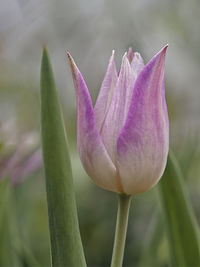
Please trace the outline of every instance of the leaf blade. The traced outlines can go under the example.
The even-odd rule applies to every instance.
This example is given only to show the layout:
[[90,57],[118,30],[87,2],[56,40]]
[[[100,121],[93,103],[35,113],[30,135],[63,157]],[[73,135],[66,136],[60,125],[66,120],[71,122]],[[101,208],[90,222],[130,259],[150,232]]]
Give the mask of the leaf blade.
[[46,186],[48,210],[49,224],[51,245],[52,265],[55,266],[86,266],[80,235],[75,198],[72,176],[71,166],[62,116],[56,91],[56,88],[47,50],[44,48],[43,52],[41,70],[41,129],[42,137],[43,157],[46,181]]
[[180,168],[173,153],[170,151],[166,168],[164,176],[161,180],[160,185],[160,190],[163,207],[167,224],[168,235],[171,254],[171,260],[173,265],[178,266],[200,266],[199,234],[199,233],[195,219],[191,206],[184,187],[184,182]]
[[20,258],[17,253],[18,245],[17,238],[18,238],[16,226],[17,225],[14,214],[13,209],[13,195],[14,191],[12,187],[11,186],[10,181],[8,178],[4,178],[4,179],[0,181],[0,237],[1,235],[0,242],[0,266],[14,266],[18,267],[22,266],[22,264],[20,260]]

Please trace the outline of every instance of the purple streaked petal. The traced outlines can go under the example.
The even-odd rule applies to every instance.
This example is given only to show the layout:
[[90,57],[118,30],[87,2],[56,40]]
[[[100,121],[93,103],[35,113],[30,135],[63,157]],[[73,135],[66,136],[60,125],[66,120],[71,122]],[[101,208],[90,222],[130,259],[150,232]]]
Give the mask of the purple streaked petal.
[[95,118],[98,130],[100,131],[102,125],[109,108],[113,93],[117,80],[118,77],[116,68],[114,60],[114,51],[113,51],[111,56],[109,62],[105,77],[102,84],[94,109]]
[[100,133],[104,144],[108,153],[112,160],[115,165],[116,163],[116,143],[118,135],[125,121],[127,112],[129,107],[128,107],[132,93],[134,82],[132,70],[128,59],[126,53],[122,60],[122,64],[117,82],[116,87],[114,91],[110,106],[106,117],[103,123]]
[[103,144],[97,128],[94,116],[94,112],[90,95],[89,94],[88,89],[82,76],[70,54],[68,56],[72,72],[76,94],[77,103],[78,109],[78,115],[77,113],[78,120],[77,131],[78,147],[80,158],[85,169],[89,176],[94,180],[96,184],[105,189],[117,192],[120,192],[116,177],[116,168],[112,162]]
[[123,177],[122,182],[123,189],[126,194],[134,194],[144,192],[153,186],[159,179],[163,173],[167,158],[169,142],[169,131],[168,118],[164,93],[164,65],[167,46],[165,46],[158,54],[153,57],[140,73],[135,83],[132,99],[125,124],[118,137],[117,144],[118,166],[120,177]]

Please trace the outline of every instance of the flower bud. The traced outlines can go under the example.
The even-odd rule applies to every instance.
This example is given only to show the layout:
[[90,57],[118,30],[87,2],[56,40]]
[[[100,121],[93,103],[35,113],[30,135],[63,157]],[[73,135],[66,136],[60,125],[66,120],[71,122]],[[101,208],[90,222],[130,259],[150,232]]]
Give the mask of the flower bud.
[[165,167],[168,153],[169,143],[169,128],[167,108],[165,99],[164,78],[164,69],[165,57],[167,45],[145,65],[142,58],[139,53],[135,53],[131,50],[123,56],[122,63],[118,74],[114,61],[114,52],[112,53],[104,79],[94,109],[87,86],[80,72],[70,54],[68,53],[69,61],[71,66],[76,94],[78,114],[77,130],[78,148],[81,161],[86,171],[96,184],[105,189],[119,193],[130,195],[145,192],[157,183],[162,175]]

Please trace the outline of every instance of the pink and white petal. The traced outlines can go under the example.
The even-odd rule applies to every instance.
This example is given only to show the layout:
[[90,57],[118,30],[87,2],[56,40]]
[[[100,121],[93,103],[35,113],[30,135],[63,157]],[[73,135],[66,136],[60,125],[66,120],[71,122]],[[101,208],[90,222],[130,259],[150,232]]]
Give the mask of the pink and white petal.
[[118,135],[125,121],[126,117],[126,110],[128,110],[128,102],[131,97],[134,84],[133,76],[129,61],[126,54],[125,54],[122,60],[122,63],[117,83],[113,95],[109,109],[106,117],[103,123],[100,133],[104,144],[108,153],[112,160],[115,165],[116,163],[116,143]]
[[70,64],[72,72],[76,94],[78,110],[78,123],[77,127],[78,137],[77,135],[78,143],[78,147],[80,158],[85,169],[89,176],[93,179],[96,184],[105,189],[116,192],[119,192],[118,187],[116,176],[116,169],[109,156],[102,142],[96,125],[92,103],[91,98],[84,80],[82,76],[70,54],[68,54]]
[[131,63],[131,67],[133,71],[135,77],[137,78],[137,77],[141,71],[144,67],[145,66],[144,63],[143,59],[139,53],[137,52],[136,51],[133,55],[133,57]]
[[155,184],[157,183],[163,173],[166,163],[169,145],[169,132],[168,117],[164,93],[164,65],[167,46],[165,46],[158,54],[153,57],[140,73],[136,81],[128,115],[124,126],[118,137],[117,143],[118,169],[121,179],[124,193],[129,194],[135,194],[145,192]]
[[132,70],[132,77],[131,81],[132,85],[132,90],[128,90],[128,93],[126,97],[126,102],[124,112],[125,117],[127,117],[127,116],[129,109],[132,96],[135,82],[139,74],[144,67],[145,66],[143,60],[141,56],[138,52],[134,52],[132,56],[131,66]]
[[95,118],[97,125],[98,130],[100,131],[104,120],[109,108],[113,93],[117,80],[118,77],[116,68],[114,60],[114,51],[113,51],[109,61],[108,67],[103,81],[101,87],[96,103],[94,109]]

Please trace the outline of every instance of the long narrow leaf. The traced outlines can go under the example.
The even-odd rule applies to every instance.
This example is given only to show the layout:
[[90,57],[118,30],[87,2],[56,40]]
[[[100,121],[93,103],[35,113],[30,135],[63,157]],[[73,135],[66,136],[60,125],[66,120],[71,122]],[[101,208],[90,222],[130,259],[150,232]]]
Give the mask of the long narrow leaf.
[[199,233],[193,212],[188,198],[186,194],[184,186],[184,182],[180,168],[178,164],[174,155],[170,152],[168,159],[167,165],[164,176],[161,180],[160,185],[160,191],[167,225],[171,255],[172,266],[200,266]]
[[17,226],[16,223],[15,219],[13,215],[13,204],[12,200],[13,194],[13,187],[12,189],[10,183],[9,179],[5,179],[1,181],[0,182],[0,266],[15,266],[17,267],[22,266],[20,259],[17,254],[18,243],[17,242],[17,234],[15,230]]
[[63,122],[52,71],[46,48],[43,52],[41,71],[41,124],[42,134],[43,156],[46,180],[47,201],[48,207],[49,224],[51,244],[52,264],[54,266],[86,266],[81,240],[80,236],[75,199],[75,195],[73,185],[71,166],[68,150]]

